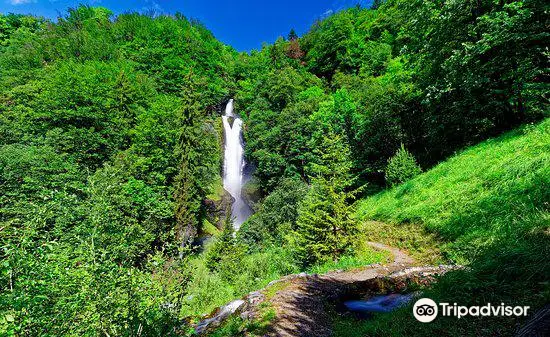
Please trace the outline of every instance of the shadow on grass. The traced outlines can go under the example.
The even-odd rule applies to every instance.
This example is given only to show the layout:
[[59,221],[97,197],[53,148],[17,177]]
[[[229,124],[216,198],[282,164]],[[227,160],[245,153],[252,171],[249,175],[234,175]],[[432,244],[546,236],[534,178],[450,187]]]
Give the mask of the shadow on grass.
[[[541,308],[550,303],[550,235],[544,229],[518,237],[509,237],[498,240],[478,254],[467,270],[449,272],[434,285],[425,289],[422,296],[430,298],[437,302],[455,303],[467,306],[492,304],[496,305],[531,306],[527,317],[464,317],[460,319],[453,317],[440,317],[428,324],[420,323],[412,316],[412,304],[402,309],[389,314],[377,315],[370,321],[359,321],[350,317],[334,316],[334,337],[375,336],[512,336]],[[537,330],[549,329],[550,322],[546,319],[538,322]]]
[[[372,268],[372,277],[364,280],[344,279],[337,276],[331,277],[325,276],[321,277],[313,276],[291,286],[278,295],[278,299],[274,300],[279,309],[279,316],[273,323],[267,336],[288,337],[327,337],[333,335],[333,322],[337,316],[346,314],[342,303],[347,300],[367,298],[377,295],[395,293],[408,293],[418,290],[421,284],[431,283],[436,279],[432,276],[417,274],[411,274],[390,278],[382,276],[391,272],[403,270],[403,266],[393,265],[388,268]],[[380,277],[373,277],[380,274]]]

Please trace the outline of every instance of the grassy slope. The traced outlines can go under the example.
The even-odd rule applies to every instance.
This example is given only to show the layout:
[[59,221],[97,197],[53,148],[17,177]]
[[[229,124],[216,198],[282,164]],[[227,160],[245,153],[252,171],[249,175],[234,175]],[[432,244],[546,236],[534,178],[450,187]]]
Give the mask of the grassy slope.
[[[537,125],[530,125],[470,148],[442,163],[431,170],[406,183],[359,202],[358,214],[371,238],[405,247],[428,260],[441,259],[466,264],[472,269],[468,272],[455,272],[445,277],[433,288],[426,291],[427,298],[464,305],[484,304],[488,302],[538,307],[549,301],[550,258],[550,118]],[[413,319],[410,307],[389,316],[381,316],[370,322],[359,324],[349,320],[338,320],[336,324],[337,335],[349,336],[351,326],[357,336],[372,335],[424,335],[436,333],[444,335],[464,335],[511,334],[521,320],[485,318],[481,319],[464,318],[460,320],[438,318],[434,323],[422,324]],[[383,221],[391,225],[381,225],[370,220]]]

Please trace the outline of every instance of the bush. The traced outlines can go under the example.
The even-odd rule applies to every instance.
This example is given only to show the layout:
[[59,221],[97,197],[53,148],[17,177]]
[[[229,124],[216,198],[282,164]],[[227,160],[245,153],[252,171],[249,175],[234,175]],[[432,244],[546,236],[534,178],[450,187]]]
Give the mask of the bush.
[[386,181],[390,186],[394,186],[402,183],[406,181],[411,179],[417,175],[421,173],[421,168],[417,163],[414,157],[411,153],[406,150],[403,144],[401,144],[401,148],[397,151],[395,155],[388,160],[388,164],[386,168],[385,175]]
[[290,231],[295,229],[298,215],[298,206],[307,192],[307,185],[301,180],[290,178],[285,178],[279,184],[272,193],[265,198],[254,215],[245,222],[237,234],[237,238],[248,246],[250,251],[254,251],[273,244],[280,246],[284,241],[284,236]]

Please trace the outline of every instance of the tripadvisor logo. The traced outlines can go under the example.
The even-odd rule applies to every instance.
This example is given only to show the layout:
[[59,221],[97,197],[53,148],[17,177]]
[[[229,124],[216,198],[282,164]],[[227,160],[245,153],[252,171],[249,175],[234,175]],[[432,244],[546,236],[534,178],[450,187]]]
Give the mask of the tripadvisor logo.
[[460,306],[456,304],[442,303],[437,304],[432,300],[428,298],[421,298],[413,305],[413,314],[418,321],[425,323],[431,322],[437,317],[439,312],[440,312],[442,316],[453,316],[459,318],[459,319],[465,316],[472,316],[476,317],[481,316],[527,316],[528,312],[529,306],[507,306],[502,303],[499,305],[492,305],[490,302],[483,306]]
[[438,308],[436,303],[432,300],[428,298],[422,298],[415,303],[413,307],[413,313],[416,319],[423,323],[427,323],[433,321],[437,316],[438,312]]

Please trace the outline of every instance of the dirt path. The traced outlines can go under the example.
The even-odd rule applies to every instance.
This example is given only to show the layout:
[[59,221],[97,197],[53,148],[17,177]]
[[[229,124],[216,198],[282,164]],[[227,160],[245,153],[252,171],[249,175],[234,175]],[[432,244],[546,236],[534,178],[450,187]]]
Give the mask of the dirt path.
[[392,255],[393,262],[384,265],[376,264],[348,271],[332,272],[319,276],[315,275],[310,275],[291,280],[285,288],[277,292],[270,300],[276,312],[276,317],[272,324],[271,331],[266,335],[273,337],[322,337],[331,335],[331,319],[325,307],[327,302],[338,298],[352,286],[371,280],[379,276],[387,276],[414,266],[415,260],[401,250],[380,243],[370,242],[368,244],[376,249],[389,251]]
[[408,254],[401,250],[397,248],[391,247],[381,243],[375,242],[367,242],[368,245],[376,249],[381,250],[389,251],[392,255],[394,260],[393,263],[396,264],[414,264],[415,262],[414,258],[410,257]]
[[[405,252],[383,244],[374,242],[367,242],[373,248],[390,252],[390,260],[383,264],[379,263],[347,271],[334,271],[321,275],[309,275],[305,273],[287,276],[272,282],[265,288],[259,291],[255,291],[240,299],[220,308],[208,318],[199,323],[196,327],[196,332],[200,334],[219,325],[230,315],[237,314],[244,318],[253,319],[258,316],[260,304],[268,301],[275,311],[275,318],[271,321],[270,330],[265,336],[274,337],[327,337],[331,335],[332,312],[331,307],[344,296],[360,294],[364,295],[379,293],[380,289],[393,289],[400,292],[407,285],[409,281],[422,279],[424,284],[433,274],[443,274],[449,270],[459,268],[455,266],[417,266],[416,261]],[[282,289],[271,295],[268,295],[273,286]]]

